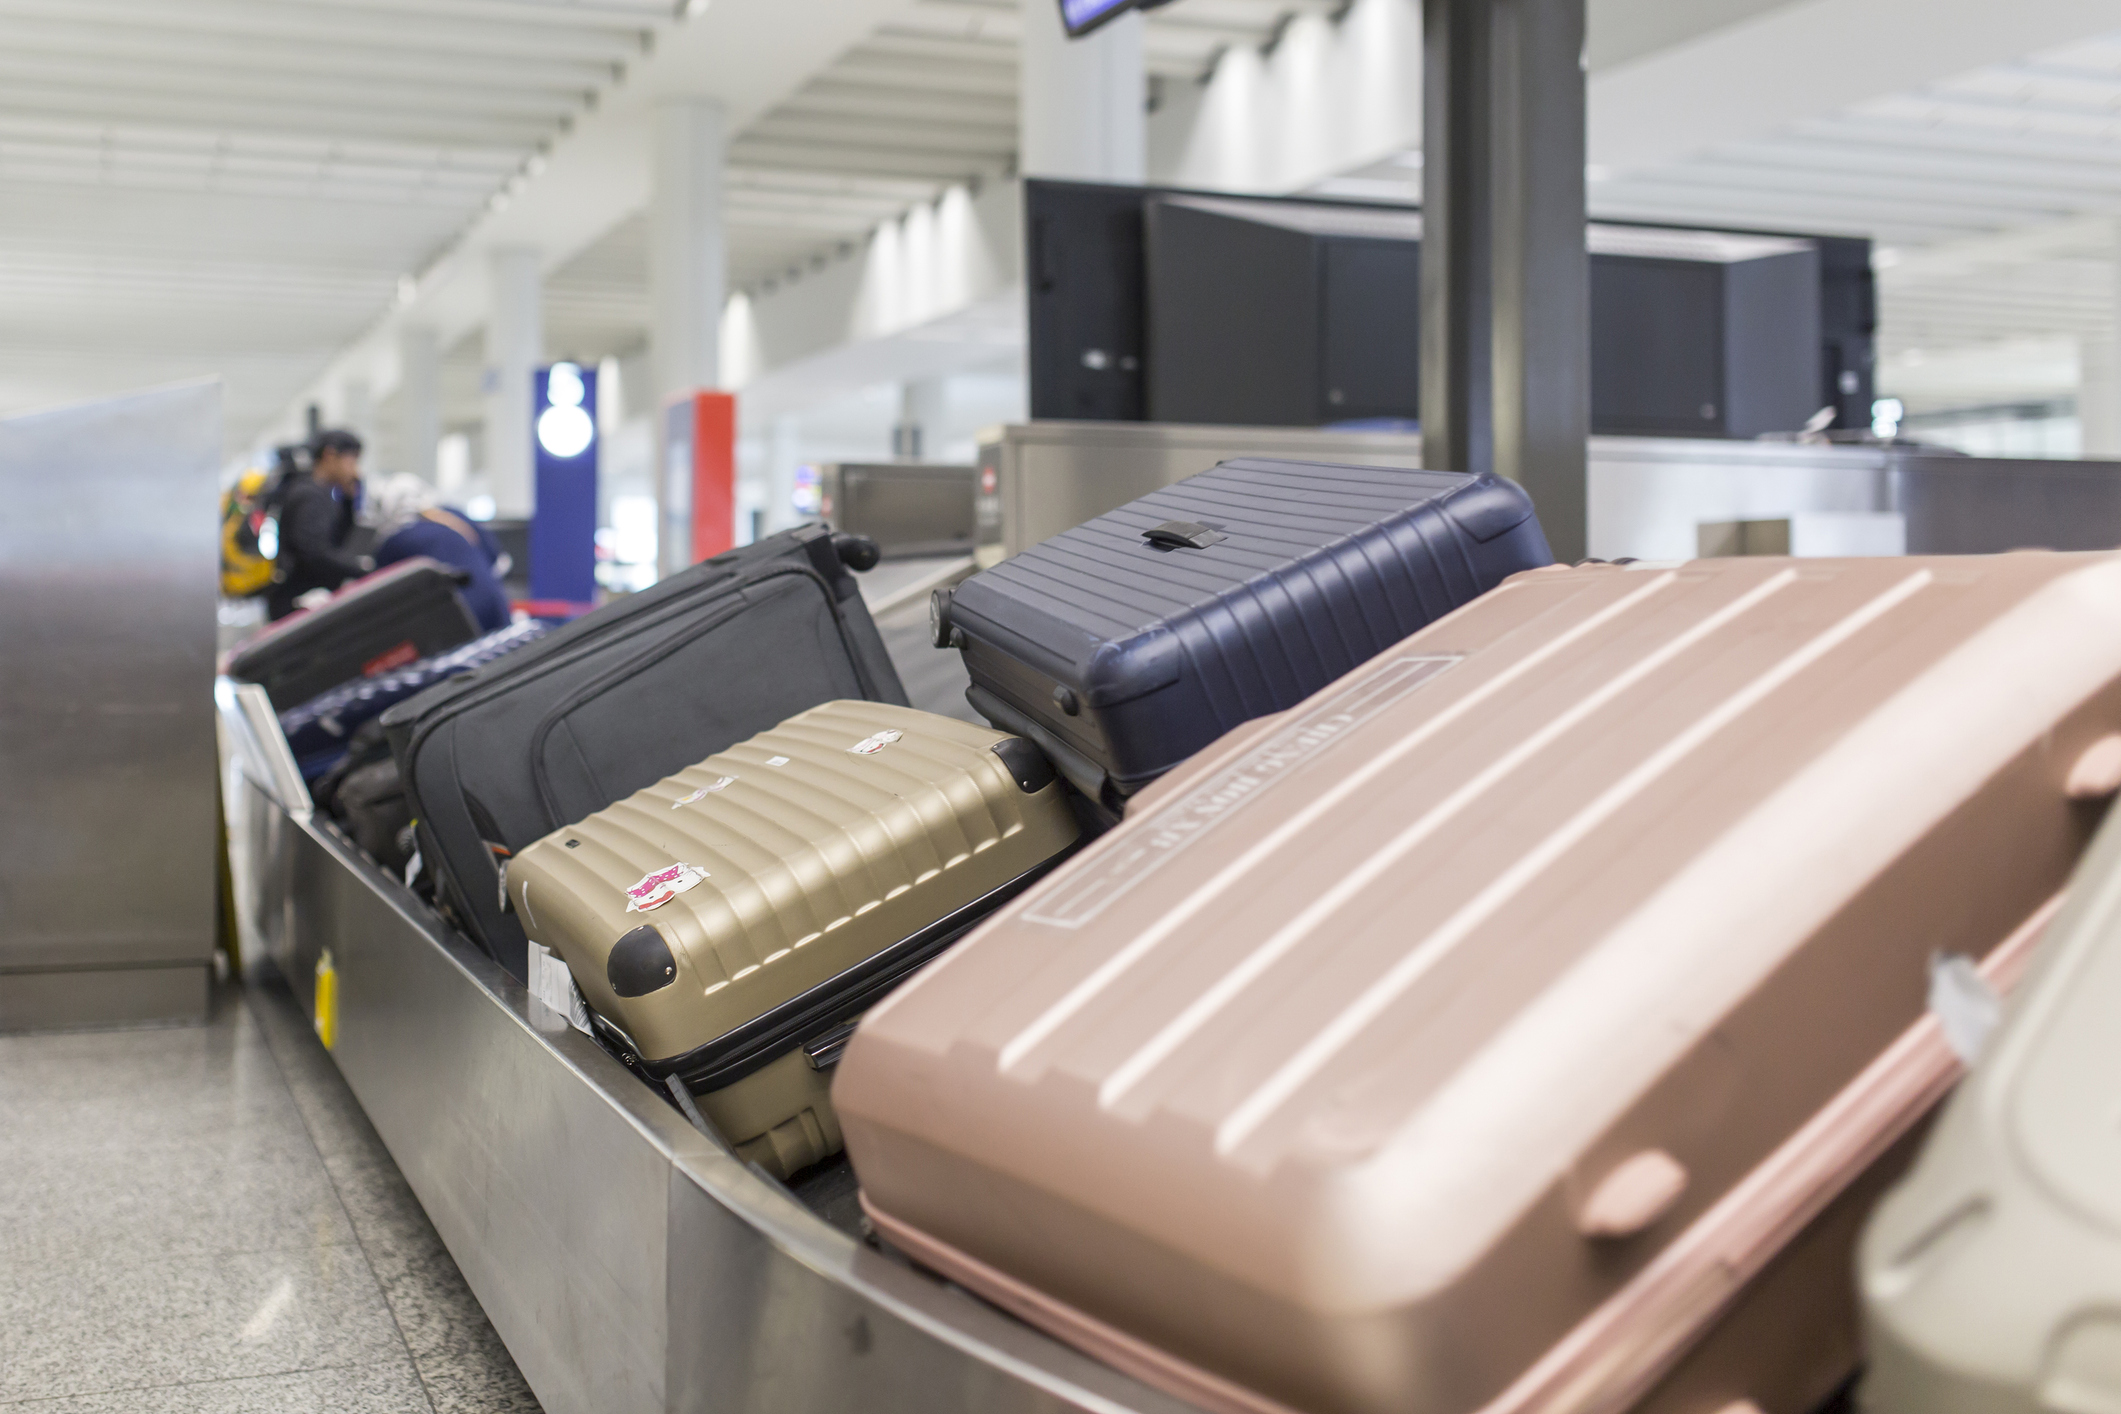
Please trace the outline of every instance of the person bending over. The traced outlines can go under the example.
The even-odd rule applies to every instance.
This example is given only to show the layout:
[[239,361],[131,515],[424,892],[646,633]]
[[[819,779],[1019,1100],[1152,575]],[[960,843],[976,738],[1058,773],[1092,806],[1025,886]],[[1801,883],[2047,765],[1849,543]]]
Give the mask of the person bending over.
[[444,506],[434,488],[416,476],[401,473],[385,480],[371,495],[370,516],[378,533],[374,559],[379,567],[424,555],[466,572],[471,578],[458,591],[484,634],[508,626],[511,610],[500,580],[504,557],[493,535],[458,508]]

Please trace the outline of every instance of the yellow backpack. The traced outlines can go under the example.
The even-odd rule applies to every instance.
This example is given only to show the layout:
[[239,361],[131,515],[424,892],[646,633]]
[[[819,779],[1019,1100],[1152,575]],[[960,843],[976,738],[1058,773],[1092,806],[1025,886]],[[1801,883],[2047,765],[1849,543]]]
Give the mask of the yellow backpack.
[[272,584],[275,566],[271,551],[277,533],[265,534],[272,510],[268,502],[272,475],[263,469],[248,470],[223,493],[221,503],[221,595],[230,598],[246,598],[262,593]]

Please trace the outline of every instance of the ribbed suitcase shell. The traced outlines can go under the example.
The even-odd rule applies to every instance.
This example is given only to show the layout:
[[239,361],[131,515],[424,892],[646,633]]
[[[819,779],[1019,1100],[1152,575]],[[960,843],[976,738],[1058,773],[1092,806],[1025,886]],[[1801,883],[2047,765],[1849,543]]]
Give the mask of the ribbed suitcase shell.
[[1868,1352],[1863,1407],[1879,1414],[2044,1414],[2121,1409],[2121,1145],[2116,1079],[2121,1073],[2121,816],[2109,815],[2003,1023],[1989,1039],[1971,1076],[1947,1105],[1906,1181],[1879,1206],[1865,1233],[1859,1258]]
[[313,781],[330,770],[343,757],[348,739],[356,728],[429,687],[482,666],[545,635],[552,626],[536,619],[525,619],[447,651],[377,676],[344,683],[279,715],[281,727],[305,779]]
[[456,677],[386,711],[381,719],[418,821],[423,864],[438,874],[442,898],[466,930],[519,979],[527,975],[524,935],[501,895],[500,860],[548,833],[821,702],[857,697],[904,704],[905,694],[832,534],[810,524],[712,558],[592,612],[472,674]]
[[1852,1247],[1865,1189],[1889,1177],[1936,1078],[1915,1045],[1930,955],[2017,948],[2078,857],[2096,812],[2065,792],[2072,766],[2121,722],[2121,556],[2024,553],[1959,559],[1717,560],[1672,567],[1553,569],[1521,575],[1279,718],[1240,733],[1138,799],[1125,821],[868,1016],[851,1044],[834,1091],[870,1212],[886,1236],[991,1298],[1216,1410],[1712,1411],[1744,1398],[1775,1414],[1808,1410],[1854,1367]]
[[[826,1098],[827,1075],[798,1048],[819,1043],[1023,885],[1077,838],[1078,827],[1050,765],[1027,742],[982,727],[902,707],[843,700],[813,709],[536,842],[511,863],[508,887],[531,938],[563,956],[593,1010],[617,1026],[651,1075],[677,1074],[704,1091],[703,1106],[745,1155],[786,1174],[838,1150],[841,1141]],[[704,877],[645,910],[630,904],[628,888],[680,863],[704,871]]]
[[[947,629],[961,630],[975,705],[999,725],[1034,735],[1081,790],[1111,805],[1247,719],[1284,709],[1510,575],[1552,561],[1528,497],[1513,482],[1459,473],[1247,459],[1228,461],[1061,534],[967,580],[946,600]],[[1221,537],[1204,548],[1156,548],[1144,534],[1168,521],[1204,525]]]
[[230,678],[264,685],[276,711],[285,711],[351,679],[379,675],[477,638],[478,625],[456,591],[458,572],[429,558],[415,557],[354,580],[317,608],[296,612],[230,652],[222,669]]

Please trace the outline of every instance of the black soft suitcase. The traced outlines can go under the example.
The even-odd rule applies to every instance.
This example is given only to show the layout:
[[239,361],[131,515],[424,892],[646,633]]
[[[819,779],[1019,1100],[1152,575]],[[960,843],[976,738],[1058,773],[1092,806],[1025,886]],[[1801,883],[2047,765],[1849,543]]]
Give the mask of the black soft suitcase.
[[936,642],[961,647],[971,682],[967,697],[995,726],[1034,739],[1083,793],[1117,811],[1128,795],[1246,720],[1285,709],[1512,574],[1553,562],[1529,498],[1516,484],[1490,475],[1243,459],[1228,461],[1047,540],[935,596],[932,621]]
[[905,694],[848,567],[874,564],[875,544],[812,525],[728,552],[600,609],[489,665],[392,707],[381,719],[416,819],[423,867],[434,871],[440,897],[471,935],[519,979],[525,976],[526,935],[505,902],[505,865],[515,850],[815,705],[854,697],[906,706]]
[[463,573],[429,558],[415,557],[354,580],[320,606],[292,614],[230,652],[222,670],[233,679],[262,684],[276,712],[283,712],[356,678],[378,676],[470,641],[480,634],[477,623],[456,592]]

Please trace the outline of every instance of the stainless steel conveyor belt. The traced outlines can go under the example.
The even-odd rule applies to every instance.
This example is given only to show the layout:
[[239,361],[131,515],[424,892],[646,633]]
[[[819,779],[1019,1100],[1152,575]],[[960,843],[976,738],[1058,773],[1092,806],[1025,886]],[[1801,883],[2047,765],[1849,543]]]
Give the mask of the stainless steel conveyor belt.
[[701,1133],[367,859],[333,824],[312,816],[270,712],[224,681],[220,695],[238,901],[247,941],[270,957],[314,1017],[319,957],[329,950],[337,997],[333,1057],[544,1407],[553,1414],[673,1414],[677,1411],[831,1411],[1012,1414],[1075,1408],[1103,1414],[1179,1414],[1186,1408],[859,1239]]

